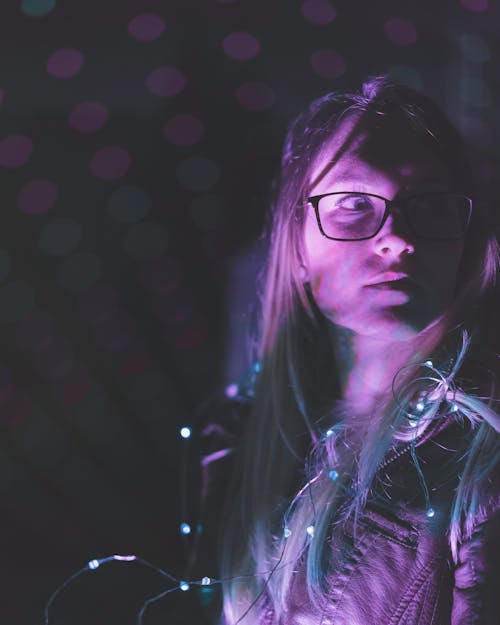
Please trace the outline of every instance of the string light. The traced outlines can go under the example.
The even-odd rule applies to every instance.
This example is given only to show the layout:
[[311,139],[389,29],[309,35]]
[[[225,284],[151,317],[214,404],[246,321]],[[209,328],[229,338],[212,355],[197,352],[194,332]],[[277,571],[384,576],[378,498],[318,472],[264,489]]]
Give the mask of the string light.
[[[134,555],[122,555],[116,554],[103,558],[90,560],[85,566],[70,577],[57,589],[48,602],[45,611],[45,625],[49,625],[48,615],[51,605],[60,592],[79,575],[86,571],[94,571],[105,563],[112,561],[131,562],[136,561],[155,570],[170,581],[174,586],[149,599],[143,604],[138,617],[138,624],[142,625],[142,618],[147,607],[167,594],[177,590],[188,592],[192,586],[200,586],[205,587],[220,583],[221,581],[205,576],[199,580],[178,580],[165,571]],[[244,391],[250,398],[253,394],[252,389],[241,388],[236,384],[231,384],[225,390],[226,397],[234,397]],[[188,439],[192,437],[192,429],[188,426],[182,426],[179,431],[181,438]],[[189,523],[183,522],[179,525],[181,535],[188,535],[192,533],[192,529]],[[328,471],[329,478],[333,481],[339,480],[339,473],[335,468]],[[312,539],[315,533],[315,526],[312,524],[306,527],[306,534]],[[435,510],[427,504],[426,516],[429,520],[435,516]],[[335,427],[329,427],[324,435],[326,439],[332,437],[336,431]],[[251,369],[255,375],[261,371],[261,363],[255,362]],[[293,531],[285,525],[283,532],[284,539],[288,539]],[[416,404],[416,410],[421,413],[425,408],[425,404],[422,400]],[[415,427],[418,423],[418,419],[409,415],[409,424]],[[451,411],[455,413],[458,409],[457,404],[452,404]],[[428,360],[423,364],[429,367],[433,367],[432,361]],[[231,450],[224,450],[220,457],[227,455]],[[309,486],[320,476],[318,475],[305,486]],[[197,525],[197,532],[201,533],[201,526]],[[299,491],[299,495],[303,492],[304,488]]]

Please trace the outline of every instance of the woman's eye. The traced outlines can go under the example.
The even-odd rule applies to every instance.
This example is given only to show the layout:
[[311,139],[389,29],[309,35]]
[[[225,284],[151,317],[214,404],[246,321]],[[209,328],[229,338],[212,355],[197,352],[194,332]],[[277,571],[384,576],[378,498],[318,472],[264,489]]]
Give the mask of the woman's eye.
[[349,211],[361,212],[372,209],[372,204],[368,198],[361,196],[350,195],[339,198],[336,203],[336,208]]

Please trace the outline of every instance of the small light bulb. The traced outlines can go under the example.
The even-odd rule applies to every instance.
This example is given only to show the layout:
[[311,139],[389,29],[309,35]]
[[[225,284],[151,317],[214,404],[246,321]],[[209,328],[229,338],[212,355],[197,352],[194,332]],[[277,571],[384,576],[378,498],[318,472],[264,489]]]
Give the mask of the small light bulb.
[[309,536],[312,537],[314,536],[314,527],[315,526],[311,525],[307,527],[306,531]]
[[208,577],[203,577],[201,581],[201,584],[204,586],[210,585],[211,583],[211,579]]
[[184,581],[182,581],[179,583],[179,587],[181,591],[185,592],[189,590],[190,588],[190,584]]
[[430,360],[426,360],[424,364],[429,367],[433,367],[433,362]]
[[458,406],[455,404],[453,404],[451,408],[451,412],[457,412],[458,410]]
[[331,437],[334,433],[334,429],[330,428],[326,431],[326,434],[325,434],[327,438]]
[[424,410],[425,406],[423,402],[418,402],[416,405],[416,409],[420,412],[422,412]]
[[338,472],[334,469],[333,469],[329,471],[329,476],[332,481],[336,481],[337,480],[339,476]]
[[260,362],[255,362],[253,368],[256,373],[259,373],[261,370],[261,366]]
[[189,535],[191,532],[191,527],[188,523],[184,522],[180,524],[180,530],[181,534],[185,535]]
[[426,516],[429,518],[431,518],[435,516],[435,512],[433,508],[431,506],[426,512]]
[[180,429],[180,435],[183,439],[187,439],[191,437],[192,431],[190,427],[185,426]]
[[418,423],[418,421],[414,419],[410,418],[409,419],[409,426],[412,427],[416,427]]
[[284,538],[286,538],[290,537],[291,533],[292,533],[290,529],[287,527],[285,527],[283,534]]
[[233,383],[233,384],[228,385],[225,390],[226,397],[233,398],[237,396],[239,390],[238,385]]
[[94,560],[89,561],[87,566],[88,566],[89,569],[93,570],[97,569],[100,565],[99,561],[96,559],[92,559]]

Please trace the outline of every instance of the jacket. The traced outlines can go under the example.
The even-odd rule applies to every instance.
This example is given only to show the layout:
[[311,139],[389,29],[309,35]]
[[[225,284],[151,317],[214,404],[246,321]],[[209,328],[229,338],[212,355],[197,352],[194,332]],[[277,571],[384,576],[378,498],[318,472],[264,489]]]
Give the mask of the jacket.
[[[459,545],[457,564],[452,559],[448,539],[450,508],[471,431],[457,422],[452,415],[447,415],[430,428],[415,445],[429,495],[426,501],[420,478],[411,459],[409,445],[389,453],[379,472],[379,477],[365,508],[355,527],[351,521],[333,531],[328,545],[336,564],[326,575],[327,600],[324,606],[310,602],[306,587],[305,558],[297,565],[285,619],[277,622],[269,600],[255,612],[255,625],[500,625],[500,481],[498,473],[489,476],[487,489],[478,505],[472,536]],[[199,433],[205,452],[200,455],[202,469],[200,509],[204,528],[199,538],[193,573],[213,569],[216,555],[214,526],[223,521],[218,517],[232,462],[231,452],[241,432],[241,414],[249,410],[246,404],[233,401],[217,412],[217,420],[207,421]],[[199,623],[217,623],[220,609],[220,594],[215,592]]]

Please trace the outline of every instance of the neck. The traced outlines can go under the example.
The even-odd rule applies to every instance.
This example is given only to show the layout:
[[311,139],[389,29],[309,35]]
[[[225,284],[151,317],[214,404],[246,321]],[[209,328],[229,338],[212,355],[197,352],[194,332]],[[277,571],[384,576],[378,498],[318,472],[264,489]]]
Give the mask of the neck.
[[332,325],[331,330],[336,360],[338,364],[340,378],[341,398],[346,405],[359,417],[363,415],[370,416],[378,402],[390,392],[395,375],[405,364],[418,358],[414,340],[394,341],[360,335],[341,327]]

